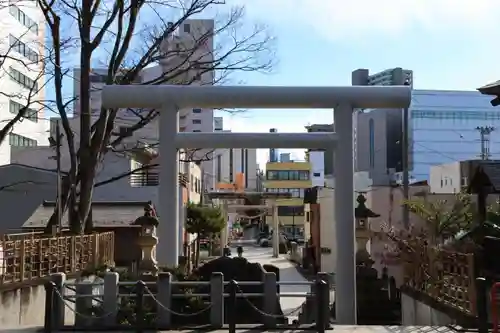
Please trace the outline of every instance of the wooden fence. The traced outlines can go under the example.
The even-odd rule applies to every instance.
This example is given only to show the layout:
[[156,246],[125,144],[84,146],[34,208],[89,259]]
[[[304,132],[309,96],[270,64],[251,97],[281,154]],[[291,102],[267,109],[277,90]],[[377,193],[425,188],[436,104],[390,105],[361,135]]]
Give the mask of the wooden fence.
[[420,253],[411,255],[403,260],[405,284],[418,291],[426,294],[439,302],[459,310],[467,314],[476,315],[475,302],[476,297],[474,281],[474,268],[473,255],[468,253],[463,253],[431,248],[427,248]]
[[87,269],[96,268],[103,265],[110,265],[114,263],[114,232],[103,232],[85,235],[73,236],[46,237],[37,233],[6,235],[0,240],[0,286],[10,284],[21,283],[47,277],[54,273],[61,273],[71,274]]

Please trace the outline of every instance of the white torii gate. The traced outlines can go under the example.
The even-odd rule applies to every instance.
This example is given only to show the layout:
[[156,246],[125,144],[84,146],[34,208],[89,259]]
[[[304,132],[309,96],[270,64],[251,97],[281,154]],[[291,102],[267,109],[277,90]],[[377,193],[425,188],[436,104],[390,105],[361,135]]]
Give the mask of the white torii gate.
[[[335,251],[337,258],[336,287],[336,317],[338,324],[356,324],[355,230],[353,184],[353,109],[362,108],[408,108],[411,101],[411,91],[409,86],[358,86],[336,87],[262,87],[240,86],[125,85],[113,85],[102,88],[102,106],[108,108],[154,108],[161,109],[159,132],[160,140],[159,156],[160,160],[159,211],[161,221],[158,230],[159,243],[156,251],[159,263],[174,266],[178,264],[179,248],[178,243],[179,217],[178,170],[179,166],[177,148],[336,148],[334,166],[336,182],[335,209],[337,244]],[[188,107],[215,108],[315,108],[334,109],[335,133],[178,133],[179,109]]]
[[242,209],[246,210],[251,209],[262,209],[267,210],[272,209],[273,224],[272,222],[273,232],[272,238],[273,258],[279,258],[279,243],[280,239],[279,226],[278,207],[276,203],[271,204],[273,205],[227,205],[228,210],[235,210]]

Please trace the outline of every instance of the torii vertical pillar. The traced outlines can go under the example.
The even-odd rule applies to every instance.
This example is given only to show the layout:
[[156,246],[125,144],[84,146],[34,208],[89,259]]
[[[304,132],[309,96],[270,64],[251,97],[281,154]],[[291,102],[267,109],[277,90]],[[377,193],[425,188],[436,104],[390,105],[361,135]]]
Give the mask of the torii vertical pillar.
[[356,277],[355,254],[355,231],[354,208],[354,183],[353,137],[352,133],[353,119],[353,108],[349,105],[338,105],[334,111],[334,125],[339,141],[334,154],[334,170],[335,182],[334,203],[335,231],[337,242],[336,253],[337,269],[335,277],[337,288],[335,292],[336,306],[336,320],[338,324],[350,324],[358,322],[356,316],[357,311],[356,304]]
[[159,116],[160,120],[159,134],[160,140],[159,151],[160,171],[159,194],[159,202],[160,222],[157,233],[160,237],[157,247],[156,253],[158,262],[170,268],[178,267],[179,260],[179,212],[179,204],[180,200],[179,191],[179,156],[175,141],[178,131],[179,118],[178,115],[178,110],[174,105],[170,104],[163,107]]

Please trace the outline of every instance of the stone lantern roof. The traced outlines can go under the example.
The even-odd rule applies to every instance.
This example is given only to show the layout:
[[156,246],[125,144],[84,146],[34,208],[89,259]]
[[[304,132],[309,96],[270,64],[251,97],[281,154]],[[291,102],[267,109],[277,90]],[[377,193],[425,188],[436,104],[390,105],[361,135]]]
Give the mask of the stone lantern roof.
[[380,215],[374,212],[365,205],[366,201],[366,199],[364,195],[363,194],[359,194],[356,200],[358,204],[358,205],[355,209],[355,217],[364,219],[369,218],[375,218],[380,216]]
[[134,221],[133,225],[137,225],[145,227],[151,227],[149,226],[158,227],[159,223],[159,219],[157,217],[153,206],[151,201],[150,201],[145,205],[144,210],[144,215],[139,217]]

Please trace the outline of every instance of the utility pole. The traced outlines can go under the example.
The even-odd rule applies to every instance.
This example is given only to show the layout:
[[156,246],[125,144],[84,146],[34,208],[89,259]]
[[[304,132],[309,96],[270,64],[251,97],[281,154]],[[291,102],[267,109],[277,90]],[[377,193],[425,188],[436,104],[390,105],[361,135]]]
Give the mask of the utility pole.
[[482,127],[484,126],[479,126],[475,128],[480,134],[481,151],[479,157],[480,155],[481,160],[489,160],[491,156],[490,151],[490,135],[495,129],[494,127],[488,126]]
[[[403,196],[406,203],[409,199],[409,112],[408,108],[404,108],[403,111],[402,151],[402,167],[403,175],[402,179],[403,187]],[[408,204],[402,205],[403,213],[402,217],[403,219],[403,226],[408,229],[409,225],[409,220],[410,214]],[[405,80],[404,85],[408,86],[411,83],[407,80]]]

